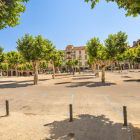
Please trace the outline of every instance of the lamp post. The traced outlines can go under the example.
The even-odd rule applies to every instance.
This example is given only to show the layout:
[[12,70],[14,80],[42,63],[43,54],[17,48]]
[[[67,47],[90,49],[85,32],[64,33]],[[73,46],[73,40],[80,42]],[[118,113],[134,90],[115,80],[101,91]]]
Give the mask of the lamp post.
[[74,74],[74,57],[73,50],[72,48],[72,53],[73,65],[73,76]]
[[79,63],[79,75],[80,73],[80,60],[81,60],[80,56],[78,57]]

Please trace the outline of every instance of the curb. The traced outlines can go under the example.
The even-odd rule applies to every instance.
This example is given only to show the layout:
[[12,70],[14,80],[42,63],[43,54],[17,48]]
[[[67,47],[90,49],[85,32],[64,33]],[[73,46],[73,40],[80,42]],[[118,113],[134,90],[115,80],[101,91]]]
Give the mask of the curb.
[[133,124],[129,123],[130,132],[131,138],[131,140],[134,140],[133,129],[132,130],[132,125]]

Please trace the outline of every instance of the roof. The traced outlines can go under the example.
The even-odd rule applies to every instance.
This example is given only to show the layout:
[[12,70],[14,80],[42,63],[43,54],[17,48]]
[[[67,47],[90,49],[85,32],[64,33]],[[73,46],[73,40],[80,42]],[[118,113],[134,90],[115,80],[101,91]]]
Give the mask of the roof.
[[72,48],[74,46],[72,45],[67,45],[66,49],[67,48]]
[[73,50],[85,50],[86,46],[80,46],[78,47],[74,47]]

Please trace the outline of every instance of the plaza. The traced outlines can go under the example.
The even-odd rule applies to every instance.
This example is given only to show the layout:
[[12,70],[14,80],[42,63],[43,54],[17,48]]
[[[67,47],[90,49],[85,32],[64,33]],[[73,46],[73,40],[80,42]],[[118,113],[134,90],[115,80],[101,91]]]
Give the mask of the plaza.
[[[140,89],[139,84],[140,74],[139,76],[140,71],[136,70],[132,72],[129,72],[124,69],[122,73],[114,72],[106,72],[106,83],[101,83],[101,77],[97,77],[91,73],[84,73],[66,76],[56,77],[56,79],[52,80],[50,75],[39,75],[39,85],[33,85],[33,77],[21,77],[20,79],[17,77],[1,78],[0,81],[1,85],[0,86],[0,120],[1,118],[0,127],[0,134],[1,140],[10,139],[27,140],[25,139],[43,140],[62,139],[87,140],[96,139],[103,140],[101,139],[108,140],[131,140],[131,131],[130,126],[123,126],[123,106],[127,106],[128,123],[136,124],[140,124],[140,96],[139,91]],[[9,100],[10,115],[5,117],[5,100]],[[73,104],[73,122],[69,122],[69,104]]]

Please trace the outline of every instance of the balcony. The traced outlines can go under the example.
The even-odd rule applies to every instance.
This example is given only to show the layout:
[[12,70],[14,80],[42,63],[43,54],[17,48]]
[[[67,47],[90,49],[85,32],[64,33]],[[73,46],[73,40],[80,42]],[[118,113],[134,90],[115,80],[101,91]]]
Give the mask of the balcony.
[[68,56],[67,59],[72,59],[72,57],[70,56]]
[[73,53],[69,50],[68,49],[67,54]]

